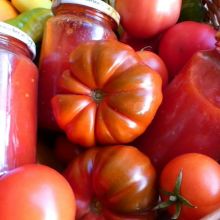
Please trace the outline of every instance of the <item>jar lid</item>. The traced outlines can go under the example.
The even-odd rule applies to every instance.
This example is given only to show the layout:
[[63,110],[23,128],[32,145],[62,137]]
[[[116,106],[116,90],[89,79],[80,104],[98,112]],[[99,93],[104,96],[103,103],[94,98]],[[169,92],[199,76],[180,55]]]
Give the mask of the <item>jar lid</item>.
[[67,3],[72,4],[77,4],[82,5],[96,9],[104,13],[114,19],[117,24],[119,25],[120,20],[120,16],[119,14],[113,7],[101,0],[54,0],[52,6],[52,8],[57,7],[58,5]]
[[0,22],[0,34],[2,34],[7,35],[19,40],[27,45],[28,49],[30,50],[32,54],[32,58],[34,59],[36,55],[36,46],[34,42],[31,38],[30,36],[29,36],[24,32],[19,29],[18,28],[6,23],[2,22]]

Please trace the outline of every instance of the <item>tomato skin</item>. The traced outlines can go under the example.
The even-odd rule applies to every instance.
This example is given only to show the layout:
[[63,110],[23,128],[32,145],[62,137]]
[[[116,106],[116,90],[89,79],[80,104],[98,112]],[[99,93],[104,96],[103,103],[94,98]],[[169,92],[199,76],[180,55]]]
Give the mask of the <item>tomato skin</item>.
[[121,17],[121,22],[122,26],[131,36],[139,38],[147,38],[152,37],[166,29],[176,23],[178,19],[180,14],[182,0],[166,0],[168,1],[160,0],[149,1],[143,0],[115,0],[115,8],[119,13]]
[[[175,158],[168,163],[164,168],[161,174],[160,179],[160,188],[166,191],[171,192],[173,191],[177,177],[181,169],[183,173],[182,181],[180,190],[180,194],[185,198],[197,208],[191,208],[183,205],[180,215],[180,220],[197,220],[201,218],[219,208],[220,204],[220,166],[216,161],[209,157],[202,154],[192,153],[188,154],[184,154]],[[172,216],[175,211],[172,206],[168,210]],[[167,200],[167,197],[162,194],[162,199],[163,201]]]
[[101,148],[93,148],[80,155],[71,163],[65,171],[64,175],[72,187],[75,193],[77,206],[76,219],[82,219],[82,215],[86,219],[108,219],[112,220],[121,219],[146,219],[146,216],[150,217],[152,214],[149,210],[153,206],[157,199],[156,185],[156,172],[149,159],[134,147],[120,145],[122,146],[112,146]]
[[137,51],[137,53],[141,58],[144,63],[148,66],[154,70],[161,76],[162,80],[162,84],[163,88],[167,85],[168,81],[168,71],[166,66],[164,62],[156,53],[150,51],[144,50],[140,50],[142,51]]
[[54,115],[58,125],[64,130],[69,140],[84,147],[91,147],[97,144],[104,145],[119,144],[123,144],[131,142],[145,130],[151,122],[162,100],[162,81],[159,75],[153,70],[142,63],[141,59],[131,47],[120,42],[111,40],[113,41],[94,41],[82,44],[74,50],[70,57],[70,68],[62,73],[59,80],[60,93],[52,98],[52,106]]
[[164,61],[168,69],[169,74],[169,78],[172,79],[183,67],[186,63],[191,58],[193,54],[201,50],[205,50],[214,49],[216,41],[215,38],[216,30],[211,26],[207,24],[191,21],[185,21],[176,24],[170,28],[165,32],[161,38],[159,45],[159,55]]
[[32,164],[30,165],[25,165],[15,169],[0,177],[0,219],[15,220],[44,220],[49,218],[51,220],[73,220],[75,216],[75,198],[71,188],[68,183],[63,176],[53,169],[43,165]]

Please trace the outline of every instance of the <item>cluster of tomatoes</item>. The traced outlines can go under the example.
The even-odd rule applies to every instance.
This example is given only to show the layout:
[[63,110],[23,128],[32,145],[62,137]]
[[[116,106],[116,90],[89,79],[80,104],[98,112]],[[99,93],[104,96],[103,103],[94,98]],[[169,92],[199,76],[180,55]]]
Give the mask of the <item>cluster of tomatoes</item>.
[[[119,35],[119,42],[90,42],[76,49],[71,55],[71,70],[64,72],[61,83],[68,95],[57,95],[52,100],[52,106],[57,123],[68,135],[53,134],[48,138],[49,134],[39,131],[39,162],[45,165],[27,165],[17,168],[2,176],[0,183],[0,201],[5,201],[0,206],[0,219],[11,220],[39,220],[48,219],[71,220],[75,219],[102,220],[141,220],[164,219],[196,220],[202,218],[218,209],[220,205],[220,167],[217,161],[220,155],[216,142],[220,144],[219,133],[220,108],[219,110],[220,55],[216,49],[216,30],[202,18],[202,13],[190,20],[180,21],[184,1],[176,0],[165,1],[161,0],[116,0],[114,6],[121,16],[121,25],[123,30]],[[204,105],[198,105],[198,109],[206,116],[206,120],[199,120],[207,128],[190,129],[198,125],[197,117],[193,118],[194,111],[187,111],[195,108],[189,104],[192,97],[183,95],[178,88],[186,89],[184,94],[195,94]],[[82,100],[82,96],[70,96],[77,90],[86,95],[92,85],[99,85],[104,91],[94,90],[91,97]],[[201,1],[185,1],[194,5],[196,10],[201,7]],[[97,69],[94,79],[90,74],[91,69]],[[92,60],[92,68],[85,65],[88,60]],[[211,107],[204,101],[205,97],[212,103]],[[214,51],[209,54],[199,52],[203,50]],[[211,82],[215,90],[208,88]],[[78,81],[74,75],[77,71]],[[194,133],[200,129],[202,133]],[[191,59],[198,51],[198,55]],[[180,104],[174,104],[180,100]],[[74,143],[77,137],[78,143]]]

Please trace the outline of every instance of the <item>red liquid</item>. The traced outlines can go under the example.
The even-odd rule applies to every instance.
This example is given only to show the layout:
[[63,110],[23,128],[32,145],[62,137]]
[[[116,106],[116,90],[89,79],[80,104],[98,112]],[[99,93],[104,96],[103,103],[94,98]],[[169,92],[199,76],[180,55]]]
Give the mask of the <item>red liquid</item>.
[[26,57],[22,55],[17,55],[0,49],[0,126],[0,172],[4,172],[24,164],[35,162],[36,144],[37,112],[37,86],[38,74],[37,69],[33,63]]
[[[41,56],[39,70],[40,68],[39,89],[39,107],[38,111],[39,115],[39,125],[41,128],[45,128],[53,130],[59,130],[52,113],[51,104],[51,98],[59,92],[59,89],[57,83],[59,76],[63,71],[69,68],[69,55],[79,43],[87,42],[91,40],[112,39],[116,39],[116,35],[113,31],[110,18],[103,17],[99,17],[100,15],[97,11],[86,9],[86,13],[84,7],[67,4],[59,8],[61,14],[48,20],[42,44]],[[71,7],[74,12],[73,14],[70,13]]]

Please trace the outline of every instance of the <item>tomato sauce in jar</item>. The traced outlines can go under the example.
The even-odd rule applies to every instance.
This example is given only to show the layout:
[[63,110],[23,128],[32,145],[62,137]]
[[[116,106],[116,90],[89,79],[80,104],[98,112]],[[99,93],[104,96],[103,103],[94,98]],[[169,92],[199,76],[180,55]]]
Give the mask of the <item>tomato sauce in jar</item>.
[[37,67],[35,65],[32,61],[35,55],[36,51],[35,45],[31,38],[18,29],[10,25],[0,22],[0,174],[3,174],[9,170],[24,164],[35,162],[36,150],[37,122],[37,95],[38,73]]
[[39,67],[40,74],[39,81],[38,118],[40,128],[45,128],[51,130],[59,130],[52,113],[51,104],[51,98],[59,92],[59,89],[57,85],[57,81],[61,73],[69,67],[69,55],[74,49],[77,46],[81,43],[93,40],[113,40],[117,39],[116,32],[119,22],[119,15],[111,6],[100,0],[54,0],[52,8],[54,16],[48,20],[45,29],[42,44]]

